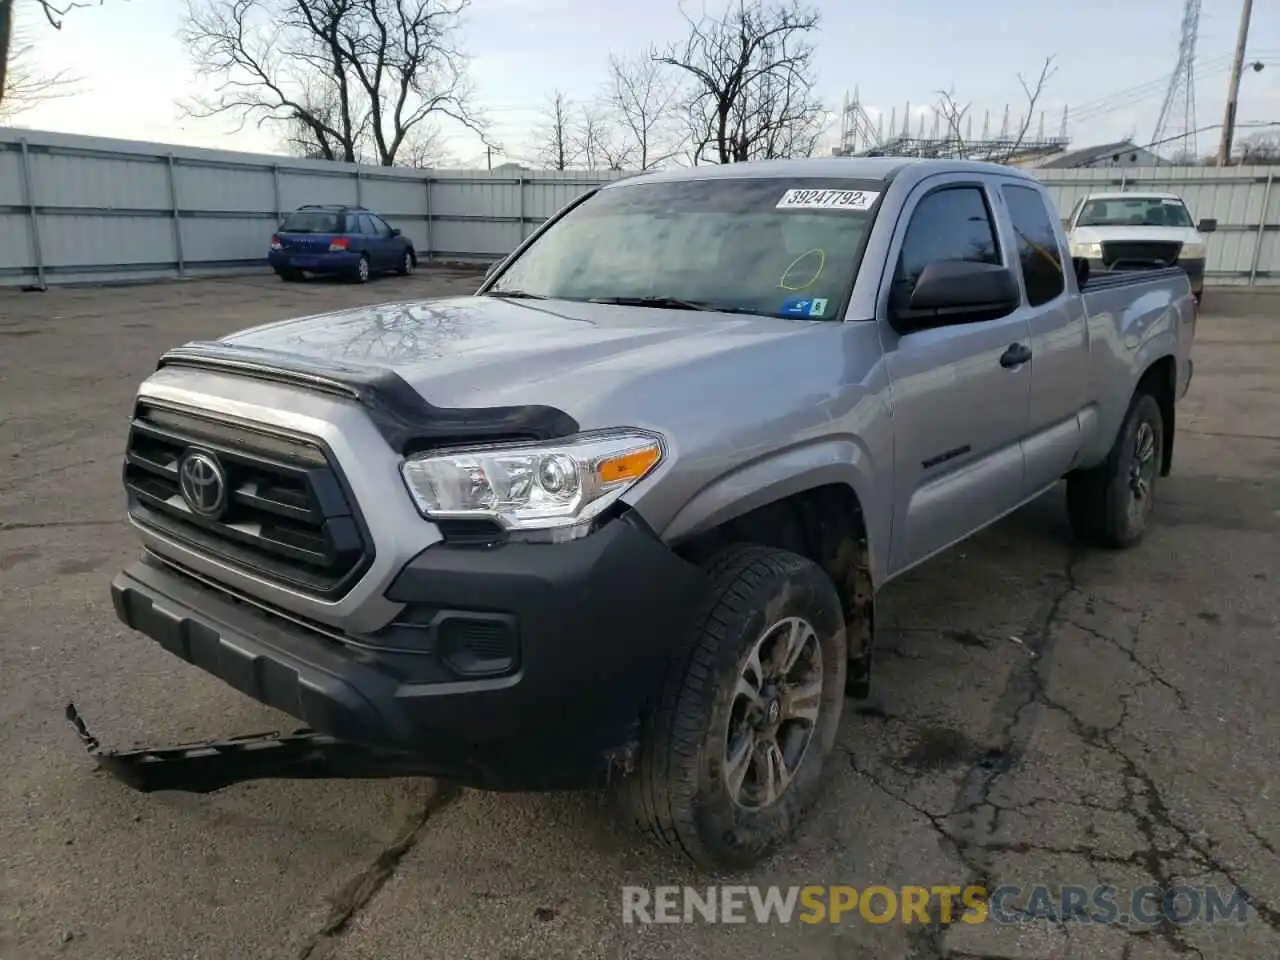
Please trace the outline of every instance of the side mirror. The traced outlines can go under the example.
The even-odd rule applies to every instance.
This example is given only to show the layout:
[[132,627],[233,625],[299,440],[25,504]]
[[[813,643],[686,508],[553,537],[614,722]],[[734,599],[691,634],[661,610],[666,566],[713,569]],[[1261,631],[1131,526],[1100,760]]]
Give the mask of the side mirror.
[[401,236],[402,232],[399,228],[390,228],[390,237],[396,237]]
[[936,261],[926,265],[917,279],[905,309],[895,312],[894,325],[900,332],[955,323],[969,323],[1005,316],[1020,306],[1023,297],[1015,273],[1007,267],[971,261]]
[[1082,289],[1087,285],[1090,274],[1090,267],[1088,259],[1080,257],[1072,258],[1072,263],[1077,282],[1078,289]]
[[1216,231],[1217,223],[1216,218],[1203,218],[1197,226],[1197,231],[1201,233],[1211,233]]

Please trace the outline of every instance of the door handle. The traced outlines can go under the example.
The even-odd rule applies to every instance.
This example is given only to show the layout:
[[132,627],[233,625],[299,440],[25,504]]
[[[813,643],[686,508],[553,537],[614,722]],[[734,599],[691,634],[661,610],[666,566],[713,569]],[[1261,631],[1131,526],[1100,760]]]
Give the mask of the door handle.
[[1007,369],[1014,369],[1030,361],[1032,357],[1032,351],[1030,347],[1019,343],[1014,343],[1002,354],[999,361],[1001,366]]

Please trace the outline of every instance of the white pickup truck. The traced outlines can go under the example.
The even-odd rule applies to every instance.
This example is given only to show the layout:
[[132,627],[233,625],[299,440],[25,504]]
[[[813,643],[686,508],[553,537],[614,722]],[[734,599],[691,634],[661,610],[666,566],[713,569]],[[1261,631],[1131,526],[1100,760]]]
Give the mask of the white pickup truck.
[[1200,304],[1203,291],[1207,235],[1217,228],[1216,219],[1204,219],[1196,224],[1182,199],[1175,194],[1118,192],[1091,194],[1076,203],[1066,223],[1072,258],[1089,260],[1090,276],[1109,271],[1135,270],[1179,266],[1188,274],[1195,299]]

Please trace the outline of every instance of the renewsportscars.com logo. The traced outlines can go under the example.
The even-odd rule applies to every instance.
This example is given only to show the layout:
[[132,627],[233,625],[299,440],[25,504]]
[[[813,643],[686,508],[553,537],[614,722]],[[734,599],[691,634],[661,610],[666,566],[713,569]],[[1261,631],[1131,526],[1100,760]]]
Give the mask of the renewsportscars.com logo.
[[624,924],[726,923],[805,924],[864,922],[872,924],[993,923],[1012,925],[1040,919],[1066,923],[1113,924],[1149,926],[1167,922],[1183,925],[1195,922],[1246,921],[1250,899],[1240,887],[1225,891],[1214,887],[1140,887],[1127,894],[1112,886],[1085,887],[1068,885],[1002,886],[990,892],[985,887],[949,885],[857,888],[843,885],[769,886],[672,887],[622,887],[622,918]]

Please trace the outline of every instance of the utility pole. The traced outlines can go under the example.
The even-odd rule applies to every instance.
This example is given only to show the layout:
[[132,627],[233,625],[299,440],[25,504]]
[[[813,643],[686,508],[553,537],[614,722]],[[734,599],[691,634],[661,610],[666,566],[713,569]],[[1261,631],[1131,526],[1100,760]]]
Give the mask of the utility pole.
[[1237,114],[1239,90],[1246,49],[1248,32],[1251,16],[1252,0],[1243,0],[1242,9],[1225,111],[1217,165],[1221,167],[1229,166]]
[[486,148],[487,164],[488,170],[492,172],[492,146],[487,146]]

